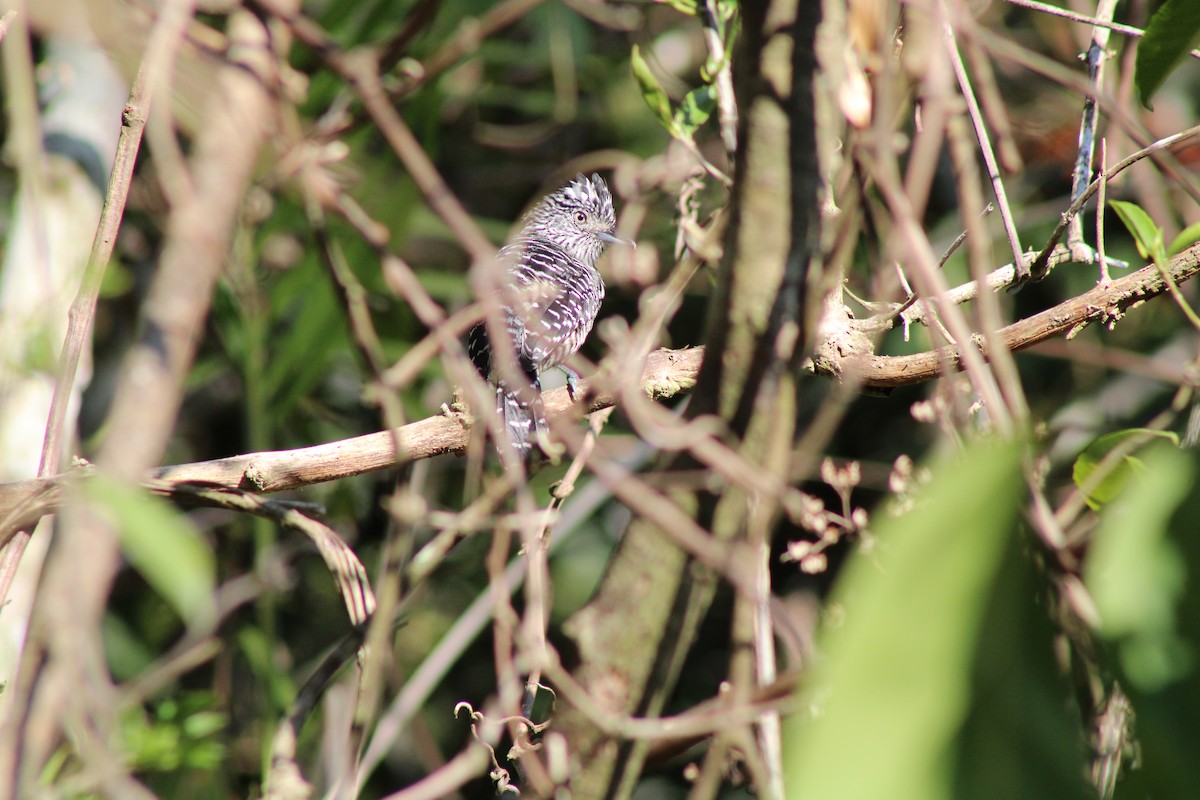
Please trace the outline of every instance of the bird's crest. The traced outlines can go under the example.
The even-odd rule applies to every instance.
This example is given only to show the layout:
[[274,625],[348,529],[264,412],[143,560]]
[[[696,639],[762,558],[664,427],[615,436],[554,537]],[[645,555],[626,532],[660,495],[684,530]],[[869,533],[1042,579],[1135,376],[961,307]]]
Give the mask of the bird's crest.
[[615,213],[611,193],[604,180],[594,172],[589,178],[581,174],[556,193],[565,201],[571,204],[589,208],[600,219],[615,219]]

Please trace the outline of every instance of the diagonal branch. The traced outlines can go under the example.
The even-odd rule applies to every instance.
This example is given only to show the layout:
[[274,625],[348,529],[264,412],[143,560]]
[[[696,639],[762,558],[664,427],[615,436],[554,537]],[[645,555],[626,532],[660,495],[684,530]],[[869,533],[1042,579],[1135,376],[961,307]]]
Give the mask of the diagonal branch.
[[[299,449],[253,453],[221,459],[161,467],[147,476],[156,482],[173,484],[198,483],[210,486],[276,492],[398,466],[445,453],[464,453],[471,437],[473,419],[461,409],[446,409],[443,413],[401,427]],[[0,485],[0,544],[13,529],[54,511],[60,503],[62,485],[73,473]],[[666,399],[689,391],[694,386],[703,355],[703,348],[657,351],[648,357],[642,375],[642,389],[654,399]],[[617,396],[609,390],[598,391],[590,381],[581,381],[575,392],[583,399],[584,410],[575,406],[565,387],[547,392],[543,400],[550,419],[584,411],[589,413],[615,405]]]

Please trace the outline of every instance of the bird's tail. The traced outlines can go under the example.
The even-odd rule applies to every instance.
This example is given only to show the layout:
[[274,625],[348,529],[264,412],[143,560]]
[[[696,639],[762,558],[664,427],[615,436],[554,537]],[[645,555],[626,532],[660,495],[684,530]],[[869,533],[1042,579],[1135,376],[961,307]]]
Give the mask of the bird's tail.
[[497,388],[497,408],[503,420],[506,435],[510,444],[521,458],[527,458],[539,431],[544,431],[546,427],[545,414],[540,389],[536,386],[527,387],[526,392],[514,392],[502,386]]

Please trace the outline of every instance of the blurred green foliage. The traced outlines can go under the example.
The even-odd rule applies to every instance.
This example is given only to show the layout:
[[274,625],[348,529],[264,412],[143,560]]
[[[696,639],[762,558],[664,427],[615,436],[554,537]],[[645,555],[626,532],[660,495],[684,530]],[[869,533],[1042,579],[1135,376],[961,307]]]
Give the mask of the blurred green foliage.
[[828,608],[820,656],[803,695],[800,713],[787,721],[785,738],[788,796],[884,797],[926,800],[955,797],[1086,797],[1081,742],[1075,741],[1074,721],[1063,703],[1064,685],[1052,664],[1048,624],[1038,622],[1029,562],[1017,555],[1023,547],[1014,526],[1021,493],[1020,446],[984,442],[942,460],[908,512],[877,523],[870,548],[864,548],[845,566]]
[[120,533],[122,550],[128,560],[186,623],[202,623],[214,616],[215,565],[212,550],[188,520],[163,500],[132,484],[124,484],[109,476],[102,474],[85,483],[86,490],[103,514],[110,516],[112,527]]

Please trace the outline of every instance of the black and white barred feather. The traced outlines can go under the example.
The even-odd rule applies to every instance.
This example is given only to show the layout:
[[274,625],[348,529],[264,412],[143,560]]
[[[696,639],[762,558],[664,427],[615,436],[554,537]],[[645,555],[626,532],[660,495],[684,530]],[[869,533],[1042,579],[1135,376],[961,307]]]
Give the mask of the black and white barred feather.
[[477,323],[468,334],[468,354],[479,373],[497,388],[497,412],[502,416],[508,440],[520,456],[526,456],[537,433],[546,427],[541,398],[540,375],[546,370],[563,365],[581,346],[592,329],[606,290],[595,264],[608,244],[622,242],[614,234],[616,222],[611,194],[603,179],[595,173],[590,177],[581,176],[545,198],[526,215],[521,233],[498,254],[505,269],[507,284],[501,298],[504,323],[520,375],[505,375],[494,355],[486,322]]

